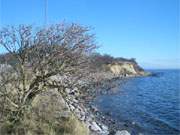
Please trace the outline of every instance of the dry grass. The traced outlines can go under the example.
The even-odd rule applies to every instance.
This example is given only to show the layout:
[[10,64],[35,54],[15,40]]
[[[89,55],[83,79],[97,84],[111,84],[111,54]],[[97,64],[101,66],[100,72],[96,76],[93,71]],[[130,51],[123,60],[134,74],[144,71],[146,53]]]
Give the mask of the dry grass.
[[15,125],[12,125],[12,123],[8,122],[3,123],[1,129],[0,134],[7,135],[46,135],[89,135],[89,131],[85,124],[81,122],[72,114],[71,115],[69,118],[62,118],[59,123],[55,122],[52,121],[52,122],[39,119],[40,120],[36,120],[31,117],[28,118],[28,117],[22,122]]
[[57,91],[53,90],[50,90],[46,92],[39,95],[34,99],[32,103],[32,107],[25,110],[25,112],[24,116],[21,121],[14,123],[10,122],[9,118],[7,121],[0,124],[0,135],[52,135],[88,135],[89,131],[85,124],[79,121],[69,110],[66,106],[64,101],[62,97]]

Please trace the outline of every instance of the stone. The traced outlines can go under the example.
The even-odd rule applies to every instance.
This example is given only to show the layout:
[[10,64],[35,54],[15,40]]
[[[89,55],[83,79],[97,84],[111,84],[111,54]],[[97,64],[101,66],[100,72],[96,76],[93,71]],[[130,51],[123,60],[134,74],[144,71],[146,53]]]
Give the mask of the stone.
[[58,91],[54,89],[50,89],[50,90],[44,92],[36,96],[33,100],[32,105],[35,115],[33,116],[37,116],[41,117],[46,120],[47,119],[49,121],[55,121],[59,119],[60,118],[64,117],[68,117],[70,116],[70,112],[69,108],[63,98],[59,93]]
[[80,119],[82,121],[86,120],[85,119],[85,115],[82,115]]
[[69,106],[72,111],[76,109],[75,108],[74,106],[70,104]]
[[91,106],[91,108],[93,112],[97,112],[98,110],[95,106]]
[[69,88],[66,88],[65,91],[68,95],[71,91]]
[[90,130],[97,131],[101,131],[101,129],[97,124],[97,123],[93,121],[90,127],[92,129]]
[[76,108],[74,112],[75,112],[76,115],[80,120],[81,116],[81,111],[80,113],[79,109]]
[[101,128],[104,130],[108,131],[108,127],[104,125],[101,125]]
[[73,90],[78,91],[78,88],[76,87],[73,88],[75,89]]
[[89,122],[92,120],[92,117],[88,116],[86,120]]
[[117,131],[115,135],[131,135],[127,130],[123,130],[121,131]]
[[78,100],[74,99],[71,100],[75,103],[78,103]]
[[83,111],[81,111],[81,114],[85,116],[87,114]]

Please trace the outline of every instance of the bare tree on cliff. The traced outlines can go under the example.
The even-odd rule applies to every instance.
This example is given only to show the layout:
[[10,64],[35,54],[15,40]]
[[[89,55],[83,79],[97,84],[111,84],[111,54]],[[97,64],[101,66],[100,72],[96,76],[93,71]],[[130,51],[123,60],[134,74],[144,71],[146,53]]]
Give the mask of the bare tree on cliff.
[[14,62],[7,72],[1,72],[1,76],[0,80],[1,85],[0,94],[0,100],[1,102],[3,97],[3,103],[8,103],[11,107],[7,108],[4,106],[4,111],[12,113],[15,117],[11,121],[16,121],[22,118],[24,109],[28,105],[32,98],[44,89],[43,87],[49,85],[54,85],[56,88],[56,84],[49,83],[48,81],[50,77],[57,75],[63,76],[64,75],[70,75],[76,77],[76,79],[82,77],[88,73],[88,61],[87,57],[96,47],[94,40],[94,35],[89,34],[89,28],[81,26],[77,24],[58,24],[45,28],[34,28],[31,26],[27,26],[23,25],[16,27],[8,27],[0,29],[0,45],[7,50],[9,55],[15,59],[15,64]]

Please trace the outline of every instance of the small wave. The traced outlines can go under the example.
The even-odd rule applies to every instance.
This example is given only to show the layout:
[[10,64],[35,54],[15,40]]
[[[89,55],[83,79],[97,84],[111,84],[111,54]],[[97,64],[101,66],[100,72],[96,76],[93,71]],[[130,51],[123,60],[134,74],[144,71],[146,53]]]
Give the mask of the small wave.
[[[148,135],[180,135],[180,129],[179,116],[180,112],[179,107],[179,86],[178,79],[179,71],[171,70],[154,70],[150,71],[153,77],[141,78],[136,78],[130,79],[120,87],[122,92],[118,92],[113,95],[108,95],[104,97],[98,97],[103,99],[101,103],[102,110],[107,110],[113,113],[112,117],[120,122],[124,122],[128,125],[133,127],[132,129]],[[136,124],[130,124],[134,122]]]
[[[161,119],[154,115],[147,112],[141,112],[142,115],[143,113],[142,117],[142,121],[148,123],[146,127],[145,125],[146,130],[145,128],[146,131],[150,130],[149,131],[151,130],[151,133],[153,130],[153,134],[158,134],[156,133],[161,134],[179,134],[180,132],[180,130],[172,125],[173,124],[170,124],[164,120]],[[161,130],[161,131],[158,129],[164,129],[164,131]],[[153,129],[150,128],[154,127],[153,128]]]

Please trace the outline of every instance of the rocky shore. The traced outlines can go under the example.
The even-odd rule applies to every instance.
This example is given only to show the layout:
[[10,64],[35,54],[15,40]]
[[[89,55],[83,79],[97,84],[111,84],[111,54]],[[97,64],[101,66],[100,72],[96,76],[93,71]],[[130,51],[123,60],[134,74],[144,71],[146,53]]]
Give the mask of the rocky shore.
[[103,80],[104,81],[98,82],[99,83],[95,82],[93,84],[89,84],[85,86],[84,85],[80,88],[74,87],[73,89],[67,88],[65,90],[68,96],[65,99],[71,111],[77,116],[79,120],[85,123],[90,130],[91,131],[91,135],[130,135],[130,133],[126,130],[123,129],[128,129],[127,125],[111,119],[108,115],[108,114],[105,115],[100,112],[92,103],[95,98],[99,95],[113,93],[112,89],[115,88],[122,83],[127,79],[131,77],[136,77],[136,75],[127,75],[125,76],[118,76],[120,77],[115,76],[111,78]]
[[[130,135],[131,130],[126,123],[119,123],[111,118],[109,114],[103,114],[92,103],[97,96],[105,94],[111,94],[114,92],[116,92],[116,88],[129,78],[133,77],[142,76],[146,75],[145,72],[135,72],[131,66],[130,67],[130,68],[126,66],[122,68],[119,65],[112,68],[113,70],[114,71],[109,71],[97,72],[83,78],[78,81],[77,84],[72,86],[74,78],[65,75],[63,76],[57,76],[59,75],[52,76],[48,79],[47,84],[50,85],[47,87],[49,90],[49,86],[52,86],[60,86],[57,91],[58,91],[60,95],[56,93],[55,93],[62,101],[59,101],[59,104],[65,105],[70,113],[67,113],[65,111],[61,111],[61,108],[54,112],[62,112],[62,114],[68,114],[67,118],[71,116],[70,115],[71,112],[83,125],[85,125],[88,130],[90,135]],[[43,96],[41,95],[38,100],[43,104],[41,105],[44,106],[45,99],[43,102],[40,99],[45,97],[50,100],[53,104],[55,101],[51,101],[51,99],[53,96],[54,92],[52,91],[49,93],[45,93]],[[47,108],[52,108],[48,106],[49,106],[49,102],[48,101],[47,104]],[[42,107],[41,113],[42,112],[44,112],[44,108]],[[54,119],[54,114],[51,114],[52,118]],[[60,114],[60,117],[65,117],[66,115],[65,116]],[[49,109],[46,114],[48,117]],[[129,69],[126,71],[122,70],[124,69]],[[55,106],[52,107],[53,108],[59,108]],[[62,102],[64,100],[66,102]],[[124,72],[119,72],[122,71]],[[129,72],[132,71],[134,72]],[[57,100],[58,101],[58,97]]]
[[79,97],[79,93],[77,88],[72,89],[68,89],[67,87],[66,92],[69,93],[69,96],[65,99],[69,108],[75,115],[79,120],[85,123],[87,127],[91,130],[91,134],[94,135],[108,135],[109,133],[108,127],[101,122],[97,120],[95,115],[92,112],[92,108],[88,107],[85,107],[84,101],[80,98]]

